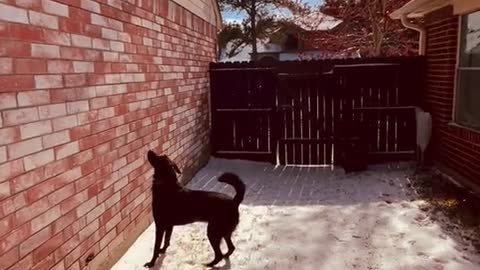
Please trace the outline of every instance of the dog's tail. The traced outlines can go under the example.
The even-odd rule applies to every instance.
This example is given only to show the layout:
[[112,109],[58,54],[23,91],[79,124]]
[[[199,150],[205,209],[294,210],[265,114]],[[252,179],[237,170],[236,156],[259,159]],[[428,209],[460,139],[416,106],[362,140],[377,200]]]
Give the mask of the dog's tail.
[[240,179],[238,175],[231,173],[224,173],[219,177],[218,181],[221,182],[229,184],[233,186],[236,192],[236,194],[233,199],[233,202],[238,205],[243,201],[246,189],[246,187],[242,180]]

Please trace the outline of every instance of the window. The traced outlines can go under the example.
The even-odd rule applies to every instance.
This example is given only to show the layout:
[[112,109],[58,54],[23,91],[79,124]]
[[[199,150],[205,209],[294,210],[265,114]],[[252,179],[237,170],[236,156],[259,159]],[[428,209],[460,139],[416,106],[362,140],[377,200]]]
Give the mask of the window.
[[478,130],[480,130],[480,11],[463,16],[461,22],[459,61],[457,79],[457,89],[456,104],[455,121],[460,125]]

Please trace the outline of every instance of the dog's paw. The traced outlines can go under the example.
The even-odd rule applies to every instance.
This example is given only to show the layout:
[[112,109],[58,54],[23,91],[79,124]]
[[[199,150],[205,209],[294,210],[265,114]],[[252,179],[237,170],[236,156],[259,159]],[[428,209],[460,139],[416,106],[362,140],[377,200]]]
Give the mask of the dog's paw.
[[209,263],[205,264],[203,264],[207,267],[212,268],[222,260],[220,259],[217,260],[217,259]]
[[145,264],[144,267],[147,268],[152,268],[155,264],[151,262],[149,262]]

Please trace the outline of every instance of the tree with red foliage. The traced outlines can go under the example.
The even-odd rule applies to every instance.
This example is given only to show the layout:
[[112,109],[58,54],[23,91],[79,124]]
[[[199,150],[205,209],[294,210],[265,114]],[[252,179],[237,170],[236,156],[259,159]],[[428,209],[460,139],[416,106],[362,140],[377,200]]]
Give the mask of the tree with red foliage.
[[340,53],[347,52],[358,51],[362,57],[388,56],[411,55],[417,53],[418,33],[404,28],[399,21],[395,21],[389,18],[389,13],[399,8],[410,0],[325,0],[323,5],[318,10],[310,12],[320,12],[326,15],[331,16],[343,21],[340,25],[333,29],[328,31],[306,32],[299,36],[308,49],[316,49]]

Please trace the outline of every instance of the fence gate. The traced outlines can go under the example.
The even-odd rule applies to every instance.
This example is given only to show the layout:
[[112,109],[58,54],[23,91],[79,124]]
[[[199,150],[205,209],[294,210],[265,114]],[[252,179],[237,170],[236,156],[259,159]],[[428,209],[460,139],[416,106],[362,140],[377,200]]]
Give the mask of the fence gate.
[[396,58],[277,63],[273,66],[262,66],[252,63],[211,64],[212,146],[213,155],[230,158],[259,160],[294,165],[334,165],[340,154],[340,140],[346,136],[362,136],[371,161],[396,160],[413,158],[415,148],[415,123],[414,106],[417,106],[423,88],[424,58]]
[[335,113],[338,108],[338,99],[334,90],[335,81],[333,75],[280,73],[278,76],[279,83],[278,98],[278,120],[280,131],[280,136],[278,140],[278,157],[280,164],[296,164],[307,165],[311,164],[326,165],[333,164],[334,160],[334,143]]
[[212,133],[211,137],[213,153],[219,156],[266,161],[272,161],[275,153],[275,145],[272,139],[273,120],[275,105],[276,77],[272,68],[254,68],[229,68],[212,70],[211,91],[212,117]]

